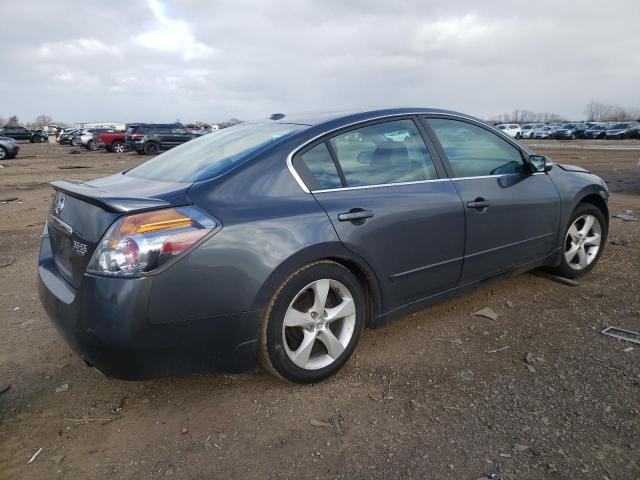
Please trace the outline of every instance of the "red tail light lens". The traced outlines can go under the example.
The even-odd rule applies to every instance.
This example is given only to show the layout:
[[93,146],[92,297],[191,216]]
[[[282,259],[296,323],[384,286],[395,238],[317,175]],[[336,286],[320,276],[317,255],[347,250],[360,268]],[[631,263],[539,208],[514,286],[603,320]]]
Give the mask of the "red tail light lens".
[[129,215],[121,218],[110,227],[99,244],[87,268],[88,272],[93,273],[118,276],[135,276],[151,272],[172,261],[216,229],[218,223],[193,207],[180,207]]

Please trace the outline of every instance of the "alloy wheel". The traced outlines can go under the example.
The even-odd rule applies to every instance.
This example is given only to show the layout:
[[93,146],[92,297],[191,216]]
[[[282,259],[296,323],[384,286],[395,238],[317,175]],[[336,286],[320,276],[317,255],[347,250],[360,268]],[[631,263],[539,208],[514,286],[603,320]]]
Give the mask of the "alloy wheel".
[[286,311],[282,329],[283,342],[287,356],[297,367],[308,370],[317,370],[328,366],[338,359],[348,346],[355,331],[356,319],[356,309],[353,296],[344,284],[334,279],[320,279],[309,284],[296,295]]
[[582,270],[588,267],[596,258],[601,245],[602,235],[600,222],[595,216],[588,214],[577,217],[571,226],[568,230],[565,240],[565,248],[564,253],[566,262],[573,270]]

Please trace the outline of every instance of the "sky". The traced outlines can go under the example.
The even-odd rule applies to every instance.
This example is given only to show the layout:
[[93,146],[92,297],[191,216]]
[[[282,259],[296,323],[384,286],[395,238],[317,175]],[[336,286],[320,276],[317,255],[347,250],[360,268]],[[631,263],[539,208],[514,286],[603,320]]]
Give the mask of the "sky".
[[65,122],[114,121],[221,121],[229,118],[258,119],[274,113],[345,109],[369,106],[410,106],[448,108],[486,118],[516,109],[556,113],[572,119],[583,119],[586,104],[592,100],[635,108],[640,107],[640,0],[531,1],[333,0],[151,0],[58,2],[33,0],[1,0],[3,16],[0,40],[0,117],[18,116],[24,122],[43,114]]

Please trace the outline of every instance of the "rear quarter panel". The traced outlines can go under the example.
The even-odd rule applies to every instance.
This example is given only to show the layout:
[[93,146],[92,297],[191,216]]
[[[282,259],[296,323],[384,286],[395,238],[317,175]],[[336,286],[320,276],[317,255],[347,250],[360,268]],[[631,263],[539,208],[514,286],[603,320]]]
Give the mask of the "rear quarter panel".
[[188,192],[189,199],[197,206],[221,221],[223,229],[166,271],[167,275],[157,275],[154,282],[149,313],[150,322],[169,323],[204,317],[258,310],[265,307],[278,285],[302,264],[321,258],[339,255],[344,250],[326,214],[312,196],[303,192],[288,171],[281,151],[237,169],[221,178],[194,184]]

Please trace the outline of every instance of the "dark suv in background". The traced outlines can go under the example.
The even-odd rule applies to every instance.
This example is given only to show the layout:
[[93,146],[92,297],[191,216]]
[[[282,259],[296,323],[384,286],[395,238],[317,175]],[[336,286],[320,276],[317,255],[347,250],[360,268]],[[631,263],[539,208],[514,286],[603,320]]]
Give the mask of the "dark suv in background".
[[133,150],[140,154],[150,155],[154,155],[158,153],[162,150],[167,150],[184,143],[196,137],[179,124],[142,124],[130,127],[126,132],[125,137],[125,150]]
[[33,131],[21,126],[17,125],[7,125],[0,129],[0,135],[11,138],[15,140],[28,140],[32,143],[37,143],[48,142],[48,135],[41,130]]

